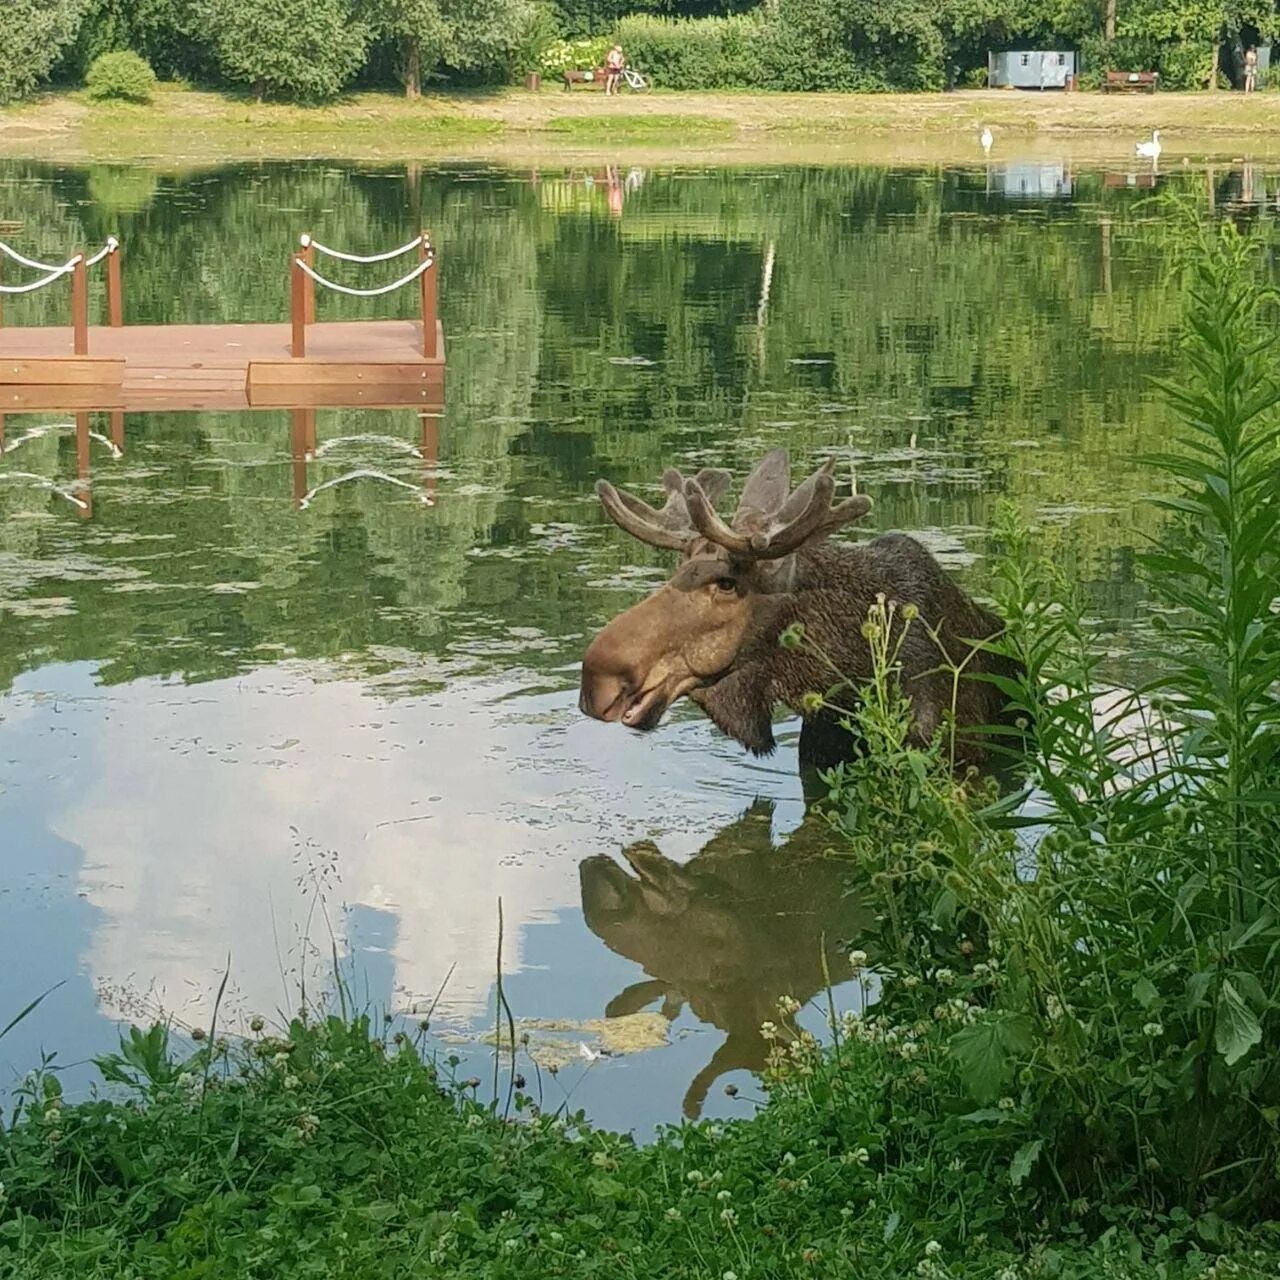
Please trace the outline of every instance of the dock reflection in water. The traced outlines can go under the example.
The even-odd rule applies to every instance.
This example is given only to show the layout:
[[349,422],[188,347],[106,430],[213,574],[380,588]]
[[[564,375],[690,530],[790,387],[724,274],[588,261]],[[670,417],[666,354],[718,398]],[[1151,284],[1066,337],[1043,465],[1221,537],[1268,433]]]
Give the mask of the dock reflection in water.
[[832,832],[824,820],[811,813],[779,847],[772,840],[773,803],[757,800],[742,817],[718,833],[683,865],[666,857],[652,841],[639,841],[621,851],[630,870],[606,856],[588,857],[580,866],[583,913],[589,928],[614,952],[640,965],[648,977],[625,988],[607,1004],[606,1016],[625,1016],[660,1001],[662,1014],[673,1022],[687,1003],[695,1017],[725,1033],[725,1040],[689,1084],[682,1104],[686,1117],[699,1117],[714,1081],[732,1070],[761,1070],[769,1047],[760,1030],[765,1021],[777,1023],[784,1037],[796,1034],[795,1023],[778,1012],[778,999],[787,995],[802,1003],[851,976],[846,951],[866,923],[866,912],[847,889],[847,873],[835,859],[826,856]]

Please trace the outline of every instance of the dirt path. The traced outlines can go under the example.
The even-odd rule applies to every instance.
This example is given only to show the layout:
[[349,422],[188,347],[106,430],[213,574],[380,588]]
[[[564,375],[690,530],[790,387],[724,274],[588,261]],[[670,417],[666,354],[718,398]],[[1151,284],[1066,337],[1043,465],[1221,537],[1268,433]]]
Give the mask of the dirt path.
[[379,160],[480,160],[547,165],[621,160],[630,163],[951,163],[983,160],[976,138],[983,123],[995,132],[995,159],[1039,158],[1117,164],[1132,161],[1135,140],[1161,128],[1165,166],[1231,157],[1280,158],[1280,95],[1202,94],[1124,95],[976,91],[928,95],[654,93],[606,99],[597,91],[546,86],[538,94],[515,89],[489,93],[433,95],[413,103],[389,94],[358,94],[333,107],[302,109],[165,86],[152,105],[90,104],[79,95],[52,95],[0,113],[0,155],[77,162],[149,162],[168,167],[241,159],[316,157]]

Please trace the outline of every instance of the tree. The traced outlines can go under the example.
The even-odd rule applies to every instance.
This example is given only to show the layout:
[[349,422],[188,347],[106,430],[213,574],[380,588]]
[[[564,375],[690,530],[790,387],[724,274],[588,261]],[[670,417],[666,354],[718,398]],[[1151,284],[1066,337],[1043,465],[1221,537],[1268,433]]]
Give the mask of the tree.
[[82,0],[84,12],[75,44],[68,55],[69,69],[80,75],[100,54],[122,50],[134,51],[146,59],[160,77],[169,79],[184,76],[202,77],[212,69],[196,12],[189,0]]
[[1207,88],[1216,90],[1219,71],[1219,50],[1224,41],[1236,37],[1244,26],[1251,25],[1266,30],[1272,29],[1275,21],[1273,0],[1128,0],[1119,20],[1120,34],[1147,38],[1163,43],[1184,42],[1204,49],[1207,63]]
[[29,95],[51,72],[64,48],[74,39],[82,16],[83,0],[5,0],[0,5],[0,102],[10,102]]
[[226,79],[251,85],[256,98],[278,96],[310,101],[333,99],[353,80],[364,64],[371,34],[368,24],[360,18],[350,0],[203,0],[199,11],[207,25],[218,65]]
[[408,97],[419,96],[423,79],[442,65],[465,71],[501,69],[509,64],[532,17],[532,7],[524,0],[369,0],[370,17],[381,34],[394,40],[402,50],[402,75]]

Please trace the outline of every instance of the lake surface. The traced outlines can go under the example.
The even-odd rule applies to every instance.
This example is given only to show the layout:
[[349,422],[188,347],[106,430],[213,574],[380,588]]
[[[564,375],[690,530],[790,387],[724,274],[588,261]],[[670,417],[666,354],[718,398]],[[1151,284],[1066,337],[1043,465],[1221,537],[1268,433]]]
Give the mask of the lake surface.
[[[591,490],[597,476],[651,493],[665,465],[746,468],[768,447],[787,445],[798,473],[828,457],[876,503],[868,529],[912,531],[981,593],[998,503],[1015,502],[1087,597],[1120,662],[1145,621],[1132,553],[1152,521],[1137,455],[1165,441],[1170,426],[1146,379],[1171,370],[1179,309],[1164,213],[1146,202],[1150,172],[1104,174],[1039,163],[924,172],[865,169],[523,171],[284,164],[190,172],[0,164],[0,218],[14,247],[39,258],[120,235],[130,321],[274,320],[287,314],[285,259],[299,231],[359,253],[399,245],[427,226],[439,245],[448,370],[444,413],[320,411],[313,460],[293,456],[289,413],[129,415],[114,448],[108,415],[94,415],[87,465],[65,414],[7,415],[0,467],[0,1026],[45,988],[64,983],[0,1045],[0,1090],[53,1049],[76,1085],[122,1021],[168,1012],[183,1026],[205,1025],[229,963],[223,1023],[291,1007],[326,984],[336,956],[359,1003],[431,1020],[437,1048],[487,1080],[500,930],[503,991],[517,1018],[555,1020],[572,1061],[540,1082],[546,1098],[639,1133],[683,1113],[738,1114],[764,1049],[756,1031],[780,994],[808,998],[821,987],[820,937],[833,967],[860,924],[856,895],[842,897],[804,814],[790,724],[776,757],[758,762],[688,712],[643,738],[577,713],[577,662],[593,630],[664,577],[664,559],[605,523]],[[1243,216],[1270,217],[1278,179],[1248,169],[1176,174],[1171,186]],[[603,1017],[666,1044],[588,1062],[577,1042],[597,1047]],[[412,297],[367,302],[322,295],[321,317],[411,313]],[[63,298],[5,301],[5,323],[65,322]]]

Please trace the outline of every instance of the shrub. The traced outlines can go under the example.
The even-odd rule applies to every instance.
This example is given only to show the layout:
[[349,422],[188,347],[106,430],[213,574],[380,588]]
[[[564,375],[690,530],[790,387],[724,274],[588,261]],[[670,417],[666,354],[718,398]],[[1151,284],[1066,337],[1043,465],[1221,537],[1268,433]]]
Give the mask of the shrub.
[[88,95],[95,100],[118,99],[140,103],[150,101],[156,82],[155,73],[147,62],[135,53],[124,51],[101,54],[93,62],[86,73],[85,82]]
[[273,0],[269,5],[256,0],[202,0],[199,11],[208,28],[220,71],[227,80],[249,85],[258,99],[273,96],[320,102],[336,97],[356,77],[365,61],[371,34],[350,0]]
[[61,52],[74,38],[81,18],[82,0],[5,0],[0,5],[0,103],[7,103],[28,96],[52,71]]
[[208,76],[213,69],[203,32],[189,0],[84,0],[83,18],[74,44],[67,52],[62,66],[55,75],[80,80],[94,60],[102,54],[121,49],[132,50],[147,60],[160,78],[167,80]]
[[543,49],[539,57],[538,68],[547,77],[562,76],[566,71],[592,69],[603,65],[611,42],[607,37],[591,37],[573,40],[554,40]]
[[694,19],[673,19],[637,13],[621,19],[617,35],[627,58],[658,86],[675,89],[765,87],[760,51],[765,31],[765,22],[754,14]]
[[935,89],[943,87],[944,36],[927,9],[910,0],[779,0],[770,17],[761,50],[765,86],[786,91],[825,90],[853,92]]
[[[916,1116],[919,1140],[944,1156],[977,1145],[1015,1189],[1004,1210],[1088,1233],[1149,1221],[1153,1209],[1212,1243],[1228,1221],[1256,1223],[1279,1208],[1280,988],[1273,959],[1280,935],[1273,904],[1280,877],[1279,719],[1274,692],[1280,677],[1280,507],[1275,500],[1280,444],[1274,362],[1257,335],[1267,331],[1271,298],[1256,283],[1256,252],[1229,226],[1195,233],[1183,381],[1163,389],[1182,426],[1170,455],[1152,460],[1176,491],[1158,503],[1171,517],[1157,547],[1143,558],[1161,649],[1147,658],[1154,676],[1137,694],[1108,689],[1085,612],[1058,568],[1030,553],[1025,532],[1007,515],[1000,533],[1008,552],[1000,570],[1006,648],[1026,667],[1026,681],[1002,683],[1033,731],[1027,762],[1042,838],[1031,847],[1015,844],[1010,801],[976,810],[951,783],[945,741],[927,753],[908,749],[894,681],[873,681],[852,717],[875,749],[832,775],[835,814],[853,854],[872,872],[886,995],[866,1037],[888,1049],[913,1041],[909,1059],[932,1068],[918,1079],[901,1067],[895,1114]],[[886,645],[878,667],[892,671],[896,649]]]

